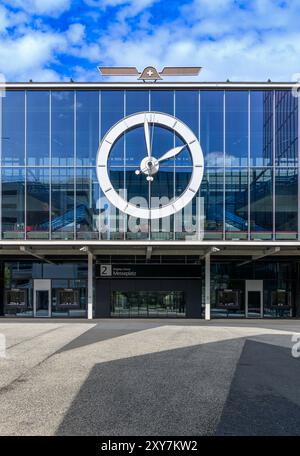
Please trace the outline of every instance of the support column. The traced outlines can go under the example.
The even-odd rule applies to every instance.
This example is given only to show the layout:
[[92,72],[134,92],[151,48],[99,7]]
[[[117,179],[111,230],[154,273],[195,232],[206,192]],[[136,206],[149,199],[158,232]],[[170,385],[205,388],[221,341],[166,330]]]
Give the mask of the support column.
[[89,319],[93,319],[93,255],[92,253],[88,251],[88,299],[87,314],[87,318]]
[[210,253],[205,254],[205,320],[210,320],[211,318],[211,314],[210,295]]

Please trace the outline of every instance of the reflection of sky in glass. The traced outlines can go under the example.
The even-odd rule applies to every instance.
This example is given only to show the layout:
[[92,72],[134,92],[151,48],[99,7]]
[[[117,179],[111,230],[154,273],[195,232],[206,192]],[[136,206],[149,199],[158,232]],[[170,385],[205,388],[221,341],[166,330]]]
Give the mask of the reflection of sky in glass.
[[[125,166],[132,166],[138,168],[141,162],[147,155],[147,151],[145,139],[144,126],[139,126],[128,131],[119,138],[113,146],[110,153],[108,161],[109,166],[119,166],[125,162]],[[172,131],[160,126],[151,124],[150,129],[151,155],[158,159],[171,149],[176,146],[184,145],[184,141]],[[192,160],[188,148],[184,148],[176,157],[164,161],[164,166],[174,166],[174,159],[177,166],[192,166]]]
[[147,180],[146,179],[145,175],[142,174],[138,175],[135,174],[135,170],[128,168],[130,169],[126,169],[125,175],[126,183],[126,187],[127,191],[128,199],[129,200],[134,197],[139,196],[143,197],[148,200],[149,185]]
[[[27,91],[8,89],[3,100],[2,135],[2,228],[6,236],[18,237],[24,228],[25,218],[33,236],[33,226],[44,231],[72,231],[97,230],[95,221],[97,214],[96,201],[98,193],[102,195],[95,173],[95,159],[101,138],[114,124],[127,115],[148,110],[168,113],[177,117],[188,125],[197,137],[200,126],[200,142],[205,159],[204,177],[200,189],[204,202],[205,228],[212,238],[222,238],[224,231],[249,230],[249,236],[269,232],[287,239],[296,239],[297,216],[298,102],[288,90],[252,90],[248,91],[194,90],[159,90],[153,85],[149,89],[129,90],[76,90],[49,91],[31,89]],[[108,163],[112,183],[117,190],[125,188],[133,195],[148,195],[149,185],[144,174],[137,176],[133,173],[140,168],[140,161],[147,156],[143,125],[124,134],[113,147]],[[186,147],[175,158],[162,162],[152,186],[154,195],[181,195],[188,185],[191,173],[191,157]],[[182,142],[174,133],[156,125],[151,131],[153,135],[152,154],[157,158]],[[27,217],[25,217],[25,173],[27,177],[26,192]],[[246,173],[238,170],[244,166],[248,170],[249,186]],[[43,220],[50,212],[53,223]],[[88,167],[93,167],[93,171],[84,171]],[[19,168],[27,163],[28,169]],[[234,177],[229,175],[232,169]]]
[[154,177],[154,179],[151,185],[151,198],[159,197],[157,198],[163,197],[167,197],[170,201],[174,196],[174,170],[169,167],[165,167],[161,166],[158,172]]
[[175,195],[176,197],[182,194],[186,189],[187,188],[191,178],[192,172],[192,168],[190,167],[181,167],[183,168],[178,168],[176,169],[175,180]]

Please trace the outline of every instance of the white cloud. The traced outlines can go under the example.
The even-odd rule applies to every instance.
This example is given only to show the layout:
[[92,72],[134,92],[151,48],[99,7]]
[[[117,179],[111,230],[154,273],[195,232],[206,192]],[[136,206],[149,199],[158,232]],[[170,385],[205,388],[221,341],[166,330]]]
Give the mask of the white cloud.
[[[199,65],[204,67],[199,79],[208,81],[233,80],[291,80],[292,74],[300,72],[299,56],[300,52],[300,0],[290,0],[286,3],[278,0],[253,0],[236,2],[235,0],[193,0],[180,6],[179,13],[176,18],[174,13],[169,17],[153,17],[151,7],[159,0],[83,0],[86,6],[86,15],[76,16],[77,12],[76,8],[70,10],[70,22],[74,22],[67,30],[61,31],[62,24],[58,21],[57,30],[53,30],[43,15],[57,16],[71,6],[71,0],[2,0],[0,7],[0,70],[6,74],[8,80],[58,78],[64,78],[51,69],[51,65],[71,56],[79,61],[70,70],[74,79],[93,80],[99,78],[95,64],[136,66],[141,70],[147,65],[154,65],[159,69],[168,65]],[[14,12],[4,8],[3,4],[22,8],[23,10]],[[14,27],[14,33],[10,32],[10,27]],[[95,66],[95,70],[90,69],[91,64]],[[95,20],[91,22],[91,15]]]
[[104,10],[109,7],[123,7],[117,15],[118,18],[123,19],[136,16],[150,7],[155,3],[159,2],[161,0],[83,0],[89,6],[96,7],[102,10]]
[[283,2],[271,0],[256,0],[245,2],[243,9],[233,0],[194,0],[188,4],[181,7],[181,16],[172,21],[165,20],[162,24],[151,28],[149,21],[144,28],[128,31],[122,22],[112,24],[106,35],[101,37],[100,43],[103,62],[113,65],[136,65],[141,69],[150,63],[159,68],[166,65],[199,65],[205,68],[200,76],[201,80],[213,81],[236,80],[290,80],[293,73],[299,72],[300,34],[299,20],[300,12],[300,1],[291,0],[283,8]]
[[76,44],[81,43],[84,37],[85,33],[85,26],[79,23],[74,23],[76,24],[71,24],[69,28],[66,33],[67,35],[67,37],[71,43]]
[[26,23],[27,17],[26,13],[21,12],[13,13],[11,12],[6,8],[2,5],[0,5],[0,33],[1,33],[5,32],[8,28],[24,23]]
[[71,0],[3,0],[4,3],[15,8],[19,8],[29,13],[41,15],[57,16],[59,14],[69,9],[71,5]]
[[48,66],[51,61],[53,61],[53,53],[59,49],[66,50],[66,45],[65,41],[61,36],[54,34],[48,34],[36,32],[31,32],[24,36],[12,40],[8,38],[1,41],[0,48],[0,71],[5,75],[7,80],[22,80],[22,78],[31,79],[36,79],[45,71],[44,67]]

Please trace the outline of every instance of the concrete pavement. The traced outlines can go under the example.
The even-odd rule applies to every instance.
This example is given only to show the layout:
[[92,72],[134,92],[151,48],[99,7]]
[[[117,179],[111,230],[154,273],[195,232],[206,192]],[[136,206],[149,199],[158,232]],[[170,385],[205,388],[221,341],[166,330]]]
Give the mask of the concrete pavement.
[[238,435],[300,435],[300,398],[298,384],[300,360],[291,356],[291,334],[300,333],[300,322],[296,320],[274,321],[217,320],[209,322],[196,320],[35,320],[0,320],[0,333],[5,334],[8,347],[6,359],[0,359],[0,435]]

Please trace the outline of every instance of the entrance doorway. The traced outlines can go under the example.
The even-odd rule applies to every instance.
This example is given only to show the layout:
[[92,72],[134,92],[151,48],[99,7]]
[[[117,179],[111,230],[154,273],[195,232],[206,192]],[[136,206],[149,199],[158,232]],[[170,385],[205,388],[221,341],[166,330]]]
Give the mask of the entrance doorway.
[[180,291],[112,291],[111,310],[111,316],[122,317],[185,317],[185,301],[184,292]]
[[263,318],[263,280],[246,280],[245,293],[245,302],[246,318]]
[[51,280],[47,279],[34,279],[34,287],[33,291],[34,295],[33,299],[34,309],[34,317],[51,317]]

